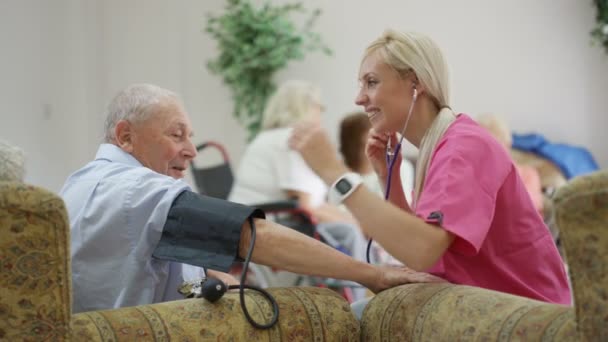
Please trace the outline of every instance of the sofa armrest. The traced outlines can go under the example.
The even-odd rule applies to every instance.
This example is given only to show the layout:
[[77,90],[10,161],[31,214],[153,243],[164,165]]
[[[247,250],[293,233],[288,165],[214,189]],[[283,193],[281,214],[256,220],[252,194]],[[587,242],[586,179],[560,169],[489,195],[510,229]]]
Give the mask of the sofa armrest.
[[574,310],[566,306],[550,304],[504,293],[468,286],[449,284],[409,284],[384,291],[374,297],[366,307],[361,320],[362,341],[448,341],[464,340],[481,341],[512,340],[533,341],[550,341],[559,340],[570,341],[577,340]]
[[572,179],[566,186],[560,188],[554,196],[555,214],[555,221],[560,232],[561,242],[568,265],[576,309],[577,324],[582,335],[586,340],[608,340],[608,325],[606,321],[608,314],[608,169]]
[[[274,288],[268,290],[276,299],[280,309],[278,324],[269,330],[257,330],[248,323],[242,312],[237,291],[229,291],[217,303],[210,303],[201,298],[189,299],[121,309],[80,313],[72,316],[73,340],[100,341],[132,341],[140,339],[163,341],[220,341],[359,341],[360,335],[359,324],[346,301],[332,290],[319,288],[292,287],[294,288]],[[246,291],[246,304],[252,317],[257,321],[268,322],[272,314],[270,305],[262,296],[254,292]]]

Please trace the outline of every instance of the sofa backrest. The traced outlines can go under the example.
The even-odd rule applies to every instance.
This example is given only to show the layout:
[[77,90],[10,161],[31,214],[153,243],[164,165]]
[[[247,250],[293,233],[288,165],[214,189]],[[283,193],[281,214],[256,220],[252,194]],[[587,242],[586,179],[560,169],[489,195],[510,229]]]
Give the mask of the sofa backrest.
[[608,317],[608,169],[572,179],[566,186],[560,188],[554,197],[555,211],[555,220],[560,232],[561,240],[569,268],[576,311],[577,326],[582,337],[589,341],[608,341],[608,325],[606,321]]
[[69,222],[64,204],[60,197],[44,189],[16,182],[0,182],[0,340],[14,341],[31,340],[54,340],[63,341],[68,339],[70,331],[71,301],[71,283],[69,249]]

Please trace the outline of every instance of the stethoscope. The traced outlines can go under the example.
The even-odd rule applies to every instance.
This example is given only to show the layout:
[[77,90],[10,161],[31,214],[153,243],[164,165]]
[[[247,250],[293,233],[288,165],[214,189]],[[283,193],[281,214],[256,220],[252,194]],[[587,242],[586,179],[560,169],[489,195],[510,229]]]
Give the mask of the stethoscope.
[[[389,136],[386,149],[386,159],[388,171],[384,199],[388,202],[391,186],[392,174],[393,168],[401,149],[405,134],[406,129],[412,116],[413,109],[418,95],[417,90],[414,84],[413,90],[412,101],[409,107],[408,114],[398,142],[394,150],[391,147],[391,139]],[[370,258],[371,244],[372,246],[373,239],[370,238],[367,246],[366,253],[366,259],[368,263],[371,263]]]

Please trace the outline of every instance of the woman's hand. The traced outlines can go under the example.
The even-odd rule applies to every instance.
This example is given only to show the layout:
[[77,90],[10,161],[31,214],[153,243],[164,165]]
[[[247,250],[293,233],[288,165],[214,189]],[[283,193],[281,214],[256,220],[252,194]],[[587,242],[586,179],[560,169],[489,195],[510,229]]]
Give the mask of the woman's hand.
[[292,134],[289,140],[289,147],[299,152],[310,168],[328,184],[332,184],[334,180],[344,173],[349,171],[339,159],[336,151],[327,133],[318,123],[310,122],[301,122],[294,127]]
[[[374,170],[381,180],[382,179],[386,181],[388,172],[387,161],[387,145],[390,139],[392,151],[395,152],[395,150],[398,140],[396,133],[380,133],[371,128],[365,148],[365,152],[367,157],[371,163]],[[397,173],[400,168],[402,159],[401,153],[398,153],[394,168],[395,166]]]
[[390,288],[404,284],[417,283],[443,283],[447,282],[446,280],[428,273],[415,271],[405,266],[376,266],[380,272],[380,276],[376,278],[374,284],[363,284],[375,293],[377,293]]

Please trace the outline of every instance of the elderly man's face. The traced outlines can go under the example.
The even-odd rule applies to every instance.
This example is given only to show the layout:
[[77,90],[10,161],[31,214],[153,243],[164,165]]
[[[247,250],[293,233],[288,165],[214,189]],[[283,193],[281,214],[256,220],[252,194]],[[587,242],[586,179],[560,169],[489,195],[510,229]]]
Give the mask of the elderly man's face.
[[191,140],[192,132],[190,120],[183,107],[176,101],[171,99],[160,105],[148,120],[133,125],[133,135],[130,153],[145,166],[159,173],[178,179],[184,177],[184,173],[190,162],[196,156],[196,150]]

